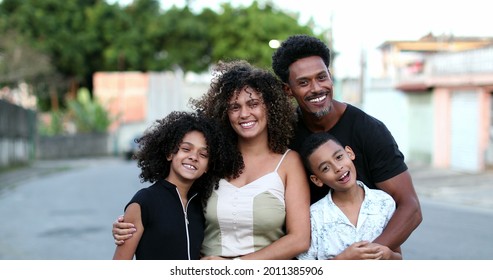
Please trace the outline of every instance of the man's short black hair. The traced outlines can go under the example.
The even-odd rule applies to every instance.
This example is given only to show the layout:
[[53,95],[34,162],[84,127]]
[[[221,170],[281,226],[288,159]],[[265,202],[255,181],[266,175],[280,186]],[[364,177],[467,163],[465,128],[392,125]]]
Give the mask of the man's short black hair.
[[293,35],[286,39],[272,55],[272,68],[276,75],[285,83],[287,83],[289,79],[289,68],[291,64],[300,59],[312,56],[320,56],[328,68],[330,64],[330,50],[324,42],[317,38],[312,36],[301,34]]

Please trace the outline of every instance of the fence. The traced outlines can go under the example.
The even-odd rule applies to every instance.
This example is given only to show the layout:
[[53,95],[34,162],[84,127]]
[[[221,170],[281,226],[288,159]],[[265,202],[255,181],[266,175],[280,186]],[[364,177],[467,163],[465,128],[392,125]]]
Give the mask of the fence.
[[7,102],[3,100],[0,100],[0,167],[3,167],[20,164],[24,164],[35,158],[36,121],[36,112]]
[[40,136],[37,143],[37,159],[56,159],[75,158],[88,157],[109,156],[109,144],[108,146],[109,139],[107,133],[89,133],[85,134],[68,135],[52,136]]

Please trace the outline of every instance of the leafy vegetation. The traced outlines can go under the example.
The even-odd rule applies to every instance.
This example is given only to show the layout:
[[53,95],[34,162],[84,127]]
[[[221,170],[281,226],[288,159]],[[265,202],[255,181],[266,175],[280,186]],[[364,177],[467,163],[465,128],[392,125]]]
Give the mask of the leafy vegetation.
[[101,103],[94,99],[91,99],[89,91],[85,87],[78,90],[76,98],[67,101],[67,109],[60,111],[51,111],[49,115],[48,121],[40,123],[39,128],[40,134],[48,136],[70,133],[105,133],[114,119],[112,119]]
[[[69,111],[76,116],[79,131],[100,129],[99,122],[104,127],[104,113],[77,93],[80,88],[87,88],[91,97],[93,73],[101,71],[166,71],[178,68],[185,72],[199,73],[208,70],[210,66],[219,60],[230,59],[246,59],[259,67],[270,68],[272,49],[268,46],[271,39],[283,40],[289,35],[303,33],[317,36],[323,39],[321,34],[314,34],[311,26],[299,25],[297,14],[287,14],[269,1],[254,1],[247,7],[235,7],[225,1],[218,12],[208,8],[198,12],[192,12],[193,1],[186,1],[187,5],[183,8],[173,7],[163,11],[158,0],[135,0],[127,5],[119,5],[117,1],[89,0],[0,0],[0,88],[4,86],[14,87],[21,83],[28,83],[32,92],[37,98],[39,112],[52,112],[53,125],[45,132],[56,133],[61,112]],[[82,110],[93,110],[89,117],[88,112]]]

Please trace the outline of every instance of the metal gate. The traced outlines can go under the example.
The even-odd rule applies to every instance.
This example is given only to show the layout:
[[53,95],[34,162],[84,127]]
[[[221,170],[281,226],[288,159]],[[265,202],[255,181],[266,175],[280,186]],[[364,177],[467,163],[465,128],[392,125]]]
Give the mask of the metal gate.
[[452,91],[451,106],[451,168],[456,170],[470,172],[478,172],[481,170],[479,154],[479,93],[472,91]]

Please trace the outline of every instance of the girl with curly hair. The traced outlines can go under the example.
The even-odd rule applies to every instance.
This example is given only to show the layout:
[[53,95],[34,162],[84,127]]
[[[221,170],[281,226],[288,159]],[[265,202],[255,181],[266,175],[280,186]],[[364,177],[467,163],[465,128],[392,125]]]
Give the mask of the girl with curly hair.
[[243,158],[242,173],[237,177],[225,177],[219,181],[219,186],[213,190],[205,209],[205,235],[202,247],[203,259],[291,259],[308,249],[310,242],[309,191],[308,182],[300,157],[296,152],[288,149],[289,140],[293,136],[294,108],[283,91],[281,82],[271,73],[266,70],[254,67],[245,61],[221,62],[216,66],[211,86],[207,93],[199,99],[191,100],[192,106],[198,111],[218,121],[228,137],[235,140],[237,144],[236,148]]
[[216,122],[198,113],[180,112],[172,112],[166,118],[156,121],[137,142],[140,150],[134,155],[141,170],[140,177],[142,182],[151,182],[151,186],[139,190],[125,207],[124,221],[134,224],[136,230],[131,238],[115,250],[114,259],[137,259],[166,259],[170,260],[189,259],[199,259],[201,246],[204,235],[204,225],[203,206],[221,177],[237,177],[240,169],[234,163],[242,158],[235,152],[234,145],[224,137]]

